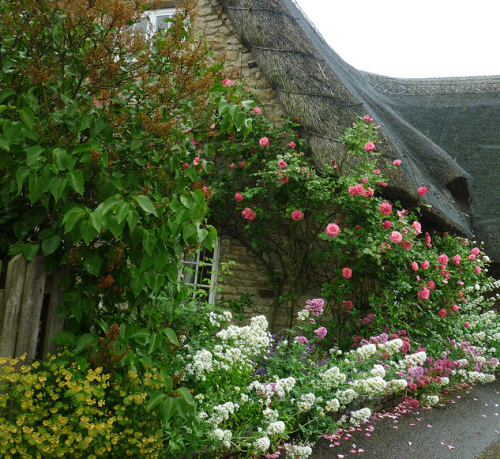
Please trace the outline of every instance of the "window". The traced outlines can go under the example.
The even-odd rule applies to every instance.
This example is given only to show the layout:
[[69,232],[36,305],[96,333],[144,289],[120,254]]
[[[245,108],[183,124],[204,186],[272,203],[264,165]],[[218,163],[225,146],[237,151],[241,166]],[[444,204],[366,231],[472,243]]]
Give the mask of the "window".
[[172,18],[176,10],[173,8],[166,8],[168,9],[151,10],[145,12],[145,18],[138,23],[134,24],[133,29],[141,31],[145,34],[150,33],[155,33],[162,29],[166,29],[170,26],[170,22],[164,22],[165,19]]
[[181,262],[183,266],[179,273],[179,280],[183,280],[187,286],[194,287],[192,295],[193,299],[201,290],[205,291],[206,298],[210,304],[215,304],[217,289],[217,279],[219,252],[219,239],[212,252],[203,247],[191,256],[186,257]]

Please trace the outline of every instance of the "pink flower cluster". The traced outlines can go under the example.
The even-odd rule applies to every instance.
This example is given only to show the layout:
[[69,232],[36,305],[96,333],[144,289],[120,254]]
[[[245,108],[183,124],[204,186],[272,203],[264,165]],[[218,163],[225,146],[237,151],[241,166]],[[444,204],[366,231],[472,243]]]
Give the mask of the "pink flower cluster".
[[314,316],[318,317],[323,314],[324,300],[322,299],[315,299],[311,300],[307,300],[306,303],[305,309],[309,311]]
[[308,341],[306,337],[304,336],[298,336],[297,338],[296,336],[296,341],[300,344],[308,344]]
[[226,78],[222,80],[222,85],[226,87],[229,87],[233,85],[233,82],[228,78]]
[[327,329],[325,327],[321,327],[314,331],[314,332],[318,337],[318,339],[324,339],[327,333]]

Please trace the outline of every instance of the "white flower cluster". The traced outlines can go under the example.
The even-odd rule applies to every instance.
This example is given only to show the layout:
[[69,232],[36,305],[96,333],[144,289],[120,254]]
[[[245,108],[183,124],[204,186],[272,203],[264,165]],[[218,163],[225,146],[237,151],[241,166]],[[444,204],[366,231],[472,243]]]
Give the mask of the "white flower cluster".
[[447,377],[441,377],[441,381],[439,385],[442,387],[445,387],[449,385],[449,378]]
[[366,422],[371,415],[371,410],[368,408],[362,408],[362,409],[355,411],[351,412],[351,417],[350,421],[354,426],[358,426],[363,423]]
[[254,441],[254,446],[257,451],[260,451],[267,452],[271,444],[269,439],[266,435],[266,437],[262,437]]
[[471,383],[479,382],[483,384],[491,382],[495,380],[495,376],[494,375],[486,374],[480,372],[474,371],[470,371],[472,372],[468,372],[468,381]]
[[346,405],[353,401],[356,397],[356,392],[352,389],[346,389],[348,390],[341,391],[337,391],[335,395],[336,399],[337,398],[341,405]]
[[227,348],[224,351],[222,345],[215,346],[213,355],[219,359],[214,359],[213,365],[215,369],[222,369],[226,371],[230,371],[235,365],[239,368],[251,367],[252,365],[251,361],[245,357],[240,348],[233,347]]
[[285,430],[285,423],[282,421],[276,421],[278,422],[273,422],[269,424],[267,431],[268,435],[277,435],[282,434]]
[[457,361],[459,364],[460,368],[464,368],[470,365],[469,364],[469,363],[467,359],[461,359]]
[[277,410],[274,410],[268,407],[262,412],[266,421],[270,423],[274,421],[277,421],[279,417],[279,414]]
[[296,403],[299,409],[299,412],[304,412],[310,410],[315,401],[316,397],[313,393],[307,393],[309,394],[304,394],[300,397],[300,401]]
[[335,366],[321,373],[320,374],[321,381],[316,381],[312,379],[311,384],[315,389],[329,389],[338,387],[342,383],[346,380],[346,375],[340,372],[338,367]]
[[310,314],[308,310],[304,309],[300,311],[299,311],[298,315],[297,320],[302,321],[304,321],[308,319]]
[[239,408],[239,404],[234,404],[229,401],[222,405],[217,405],[212,408],[214,412],[211,417],[206,422],[216,427],[222,422],[229,419],[230,415],[234,413]]
[[280,379],[276,376],[275,375],[275,380],[277,384],[284,388],[287,394],[288,393],[292,390],[296,383],[296,379],[294,377],[290,377],[282,379]]
[[308,446],[300,445],[291,445],[285,444],[285,445],[287,452],[287,458],[292,459],[307,459],[312,453],[312,448]]
[[473,337],[475,341],[485,341],[483,340],[487,337],[486,336],[485,332],[481,331],[474,333],[474,337]]
[[[390,386],[391,392],[398,392],[402,391],[406,389],[408,385],[408,383],[406,379],[395,379],[390,381]],[[389,388],[389,383],[388,386]]]
[[386,374],[386,372],[383,366],[378,364],[377,364],[375,365],[374,365],[371,371],[370,370],[371,375],[376,377],[378,376],[382,378],[384,378]]
[[232,319],[232,315],[230,311],[221,311],[218,313],[214,311],[207,312],[207,316],[209,320],[211,325],[218,328],[221,326],[221,323],[230,322]]
[[336,412],[339,410],[340,406],[339,400],[336,398],[333,399],[328,401],[325,408],[327,412]]
[[403,345],[403,341],[401,339],[397,338],[396,339],[388,341],[384,344],[379,344],[378,347],[379,350],[384,350],[390,354],[392,354],[391,355],[400,351],[400,350]]
[[211,434],[212,437],[223,441],[225,447],[230,447],[230,441],[232,437],[232,432],[229,430],[224,430],[216,428]]
[[379,395],[386,395],[387,383],[381,376],[377,376],[370,378],[357,380],[350,384],[353,386],[353,387],[359,394],[371,397]]
[[270,335],[267,331],[268,325],[267,319],[263,315],[251,318],[251,324],[246,326],[240,327],[231,324],[227,329],[219,331],[216,335],[225,345],[231,343],[234,347],[239,348],[246,357],[258,356],[267,350],[270,345]]
[[356,352],[359,358],[363,358],[365,359],[370,357],[374,355],[377,351],[377,349],[375,345],[370,343],[360,347],[356,350]]
[[196,352],[196,353],[192,358],[193,362],[186,365],[185,370],[186,375],[193,375],[198,380],[205,381],[206,379],[205,373],[210,373],[213,369],[213,356],[207,349],[203,349]]
[[427,358],[426,352],[425,351],[421,351],[416,353],[406,355],[404,361],[411,365],[418,366],[423,365],[425,362]]
[[424,405],[428,406],[432,406],[436,405],[439,401],[439,396],[435,395],[428,395],[424,394],[421,398],[421,403]]

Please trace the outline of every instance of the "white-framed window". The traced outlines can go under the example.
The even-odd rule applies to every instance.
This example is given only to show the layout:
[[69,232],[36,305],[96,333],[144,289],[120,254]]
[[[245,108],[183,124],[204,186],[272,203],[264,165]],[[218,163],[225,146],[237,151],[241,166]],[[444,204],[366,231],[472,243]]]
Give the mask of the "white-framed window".
[[166,29],[170,26],[170,22],[165,22],[165,19],[172,18],[176,12],[175,8],[164,8],[166,9],[149,10],[144,13],[145,16],[143,20],[133,25],[133,29],[141,31],[145,34],[153,34],[157,33],[160,29]]
[[219,254],[219,239],[218,239],[212,252],[204,247],[202,247],[192,255],[186,257],[181,261],[182,267],[179,273],[179,280],[183,281],[188,287],[193,287],[192,298],[200,294],[200,291],[204,291],[207,299],[210,304],[215,304],[217,291],[217,281]]

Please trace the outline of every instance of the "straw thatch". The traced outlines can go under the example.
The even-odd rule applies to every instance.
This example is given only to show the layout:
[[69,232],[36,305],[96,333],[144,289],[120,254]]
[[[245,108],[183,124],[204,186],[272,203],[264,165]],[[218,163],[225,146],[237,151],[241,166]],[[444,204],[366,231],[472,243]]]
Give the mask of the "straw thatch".
[[[258,65],[277,94],[283,108],[290,117],[299,117],[317,166],[327,163],[341,154],[343,147],[338,139],[359,115],[370,114],[383,129],[380,147],[386,160],[402,159],[404,165],[386,190],[389,196],[401,199],[408,205],[416,202],[418,186],[426,185],[430,190],[423,202],[433,205],[431,210],[424,210],[426,218],[441,226],[468,236],[475,233],[486,242],[488,252],[496,259],[500,259],[500,173],[493,172],[493,155],[499,147],[497,130],[492,129],[500,107],[500,79],[432,79],[415,80],[393,79],[361,72],[348,65],[330,48],[292,0],[220,0],[241,38],[251,50]],[[490,107],[486,134],[482,129],[486,116],[482,108],[486,106]],[[469,139],[464,144],[459,138],[464,135]],[[471,150],[477,151],[477,157],[471,159]],[[468,126],[474,126],[473,135],[468,132]],[[481,158],[488,158],[480,168]],[[479,124],[473,117],[480,119]]]

